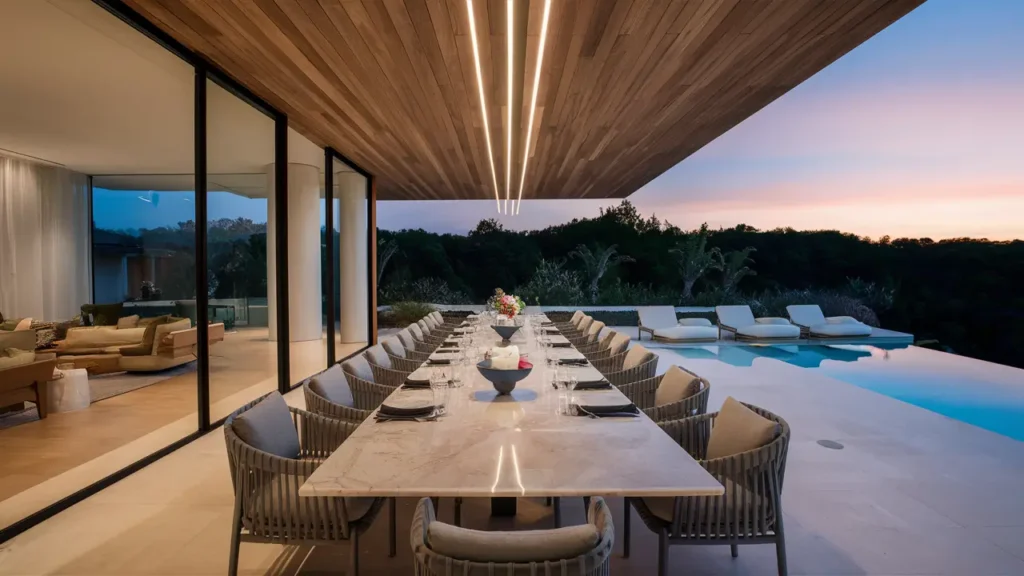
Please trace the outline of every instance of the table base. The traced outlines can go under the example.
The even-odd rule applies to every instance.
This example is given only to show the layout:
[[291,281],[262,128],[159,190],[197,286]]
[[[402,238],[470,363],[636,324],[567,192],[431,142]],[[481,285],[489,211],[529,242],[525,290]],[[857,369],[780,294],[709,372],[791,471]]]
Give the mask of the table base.
[[517,498],[513,497],[493,497],[491,500],[491,516],[502,517],[514,517],[517,513]]

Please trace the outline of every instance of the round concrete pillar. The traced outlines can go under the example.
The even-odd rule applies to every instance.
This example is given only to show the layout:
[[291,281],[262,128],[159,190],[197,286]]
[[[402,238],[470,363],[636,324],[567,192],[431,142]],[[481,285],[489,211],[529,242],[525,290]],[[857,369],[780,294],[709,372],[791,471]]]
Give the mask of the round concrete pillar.
[[366,342],[369,324],[368,307],[368,267],[366,178],[354,172],[340,171],[334,175],[339,203],[338,225],[340,234],[339,249],[339,260],[340,282],[339,291],[340,313],[340,338],[343,343]]

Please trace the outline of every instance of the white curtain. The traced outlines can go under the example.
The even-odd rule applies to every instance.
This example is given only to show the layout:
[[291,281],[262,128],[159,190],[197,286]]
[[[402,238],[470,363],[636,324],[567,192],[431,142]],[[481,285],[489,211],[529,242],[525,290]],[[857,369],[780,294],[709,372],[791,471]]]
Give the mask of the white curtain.
[[88,176],[60,168],[43,165],[0,155],[0,313],[9,318],[28,317],[44,321],[67,320],[78,314],[82,304],[89,302],[91,277],[89,229],[91,220],[88,203]]

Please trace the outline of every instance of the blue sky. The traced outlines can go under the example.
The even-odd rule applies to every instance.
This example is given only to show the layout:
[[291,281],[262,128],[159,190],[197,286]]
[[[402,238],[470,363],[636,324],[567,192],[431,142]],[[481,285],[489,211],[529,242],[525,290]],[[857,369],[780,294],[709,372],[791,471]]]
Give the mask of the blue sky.
[[[629,197],[644,214],[652,213],[688,229],[706,221],[714,227],[744,223],[763,228],[790,226],[800,229],[833,228],[869,236],[900,236],[1024,238],[1024,154],[1024,0],[931,0]],[[461,202],[381,202],[378,221],[382,228],[422,227],[431,231],[465,233],[482,218],[495,217],[493,201]],[[102,227],[127,228],[166,224],[188,219],[193,207],[183,194],[161,194],[157,205],[137,199],[138,194],[114,193],[96,194],[97,224]],[[613,201],[526,201],[519,217],[499,216],[508,228],[536,228],[594,214]],[[243,216],[262,221],[266,213],[265,201],[241,199],[221,192],[210,199],[210,218]]]

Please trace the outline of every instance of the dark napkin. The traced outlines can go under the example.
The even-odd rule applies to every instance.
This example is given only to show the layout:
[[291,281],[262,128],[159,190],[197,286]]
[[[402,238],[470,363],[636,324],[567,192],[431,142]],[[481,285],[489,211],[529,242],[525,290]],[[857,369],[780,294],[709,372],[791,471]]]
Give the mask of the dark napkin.
[[436,359],[430,358],[427,362],[428,364],[437,365],[447,365],[451,363],[451,359],[447,358],[440,358]]
[[396,407],[385,404],[381,404],[378,413],[383,416],[406,417],[419,417],[428,416],[434,412],[434,405],[430,405],[415,407]]
[[578,404],[574,405],[575,411],[578,416],[613,417],[634,417],[639,415],[639,409],[632,403],[617,405],[598,405],[594,406]]
[[571,347],[571,342],[565,341],[567,342],[549,342],[549,346],[556,348],[567,348]]
[[589,364],[586,358],[565,358],[563,359],[558,359],[558,365],[577,366],[585,366]]
[[439,349],[459,349],[460,344],[457,342],[443,342],[439,347]]
[[604,379],[595,379],[597,380],[579,381],[578,382],[574,390],[592,390],[611,389],[612,385]]

